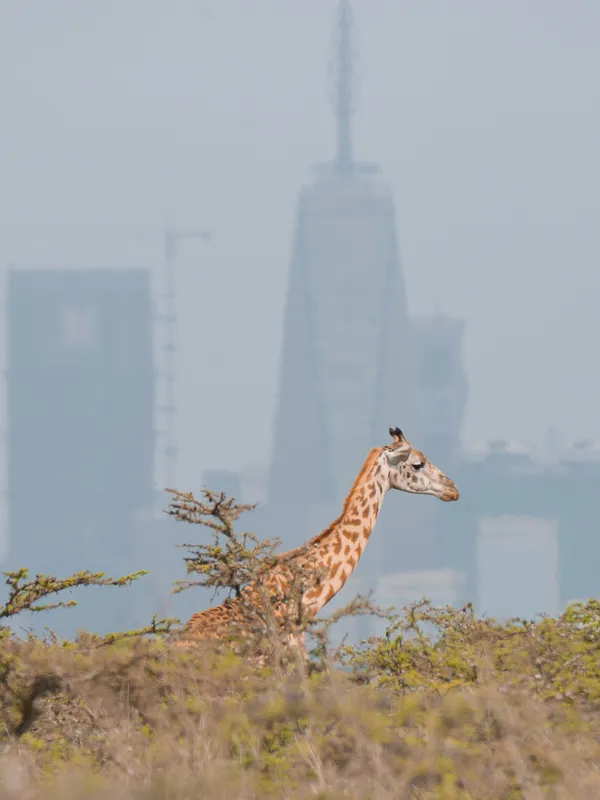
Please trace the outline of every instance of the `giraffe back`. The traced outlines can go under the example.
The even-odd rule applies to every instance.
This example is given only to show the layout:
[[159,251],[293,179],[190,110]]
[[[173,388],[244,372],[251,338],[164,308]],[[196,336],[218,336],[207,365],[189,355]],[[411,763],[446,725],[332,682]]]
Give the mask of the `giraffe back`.
[[239,597],[227,600],[219,605],[194,614],[190,617],[183,632],[184,640],[177,643],[184,647],[186,639],[205,640],[224,640],[236,635],[246,637],[261,630],[266,630],[270,622],[280,629],[297,627],[301,622],[305,606],[303,602],[307,584],[311,579],[311,569],[315,568],[315,555],[311,552],[304,546],[278,556],[276,564],[258,579],[243,589]]

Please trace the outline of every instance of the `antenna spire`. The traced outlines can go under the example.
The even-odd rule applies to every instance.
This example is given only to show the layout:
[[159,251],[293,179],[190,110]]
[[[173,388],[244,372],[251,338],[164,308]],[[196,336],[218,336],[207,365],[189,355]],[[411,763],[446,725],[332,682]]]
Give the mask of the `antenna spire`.
[[354,170],[352,144],[351,117],[355,110],[353,103],[354,52],[352,46],[352,14],[349,0],[340,0],[334,32],[334,49],[333,58],[330,66],[331,74],[331,101],[336,118],[337,128],[337,150],[335,162],[336,172],[340,175],[351,175]]

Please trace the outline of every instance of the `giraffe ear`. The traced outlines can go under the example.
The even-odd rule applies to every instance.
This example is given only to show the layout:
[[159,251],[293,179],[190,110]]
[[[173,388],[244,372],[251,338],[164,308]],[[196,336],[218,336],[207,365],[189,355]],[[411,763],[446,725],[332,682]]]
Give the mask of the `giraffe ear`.
[[397,427],[394,428],[390,426],[389,432],[393,439],[397,442],[402,442],[406,441],[402,431]]

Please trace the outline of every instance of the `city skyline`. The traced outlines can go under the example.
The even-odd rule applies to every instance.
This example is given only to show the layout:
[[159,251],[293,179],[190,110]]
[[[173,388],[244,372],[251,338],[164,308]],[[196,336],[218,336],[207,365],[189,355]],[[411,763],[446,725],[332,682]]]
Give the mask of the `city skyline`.
[[[388,424],[404,427],[409,440],[461,483],[461,504],[451,510],[401,497],[387,504],[362,569],[361,583],[390,597],[428,586],[451,601],[483,581],[484,602],[502,603],[503,577],[515,558],[523,566],[514,603],[555,610],[568,594],[595,591],[595,576],[569,543],[595,551],[588,495],[600,463],[594,444],[593,379],[591,339],[583,335],[596,321],[585,309],[596,287],[589,239],[563,239],[564,276],[547,247],[559,235],[582,202],[583,182],[568,204],[542,190],[544,181],[524,167],[546,153],[545,166],[572,163],[575,150],[551,151],[546,140],[556,132],[535,119],[510,70],[472,105],[447,73],[474,80],[460,47],[425,75],[381,70],[392,5],[365,6],[356,0],[362,68],[356,69],[349,0],[337,0],[327,20],[314,9],[275,15],[281,37],[293,18],[295,36],[318,20],[329,30],[335,12],[337,37],[330,62],[330,97],[336,124],[328,128],[306,95],[299,106],[313,110],[296,117],[302,92],[315,87],[315,64],[321,68],[321,93],[328,48],[301,71],[300,52],[285,49],[272,93],[287,81],[285,103],[269,105],[267,91],[250,108],[240,87],[259,91],[248,75],[273,78],[263,52],[242,76],[234,62],[220,94],[220,124],[187,105],[195,92],[209,104],[217,101],[205,87],[174,80],[177,70],[198,58],[186,33],[170,19],[160,34],[184,39],[175,61],[152,89],[164,113],[159,122],[140,124],[149,111],[143,91],[113,119],[104,140],[94,138],[103,127],[96,108],[77,102],[78,117],[56,115],[56,96],[79,88],[55,53],[48,64],[61,75],[48,96],[39,93],[46,76],[29,66],[13,83],[21,88],[25,122],[40,114],[46,136],[19,161],[19,147],[36,139],[36,126],[25,126],[14,142],[18,159],[4,159],[13,203],[0,192],[6,236],[0,238],[0,253],[16,276],[32,265],[84,269],[144,267],[152,274],[155,365],[164,385],[141,454],[156,431],[164,436],[156,451],[158,505],[166,504],[161,478],[186,491],[219,480],[239,493],[271,463],[268,497],[241,497],[281,511],[275,525],[258,529],[292,547],[333,518],[368,449],[383,442]],[[463,20],[489,26],[487,46],[511,40],[532,21],[508,4],[502,13],[481,10]],[[156,65],[127,39],[127,25],[116,34],[116,62],[133,58],[130,88],[143,86]],[[86,51],[81,66],[93,83],[100,109],[125,100],[128,81],[111,82],[110,69],[94,73]],[[78,309],[66,309],[63,332],[67,350],[89,343],[92,324]],[[484,57],[452,15],[435,17],[453,43]],[[146,501],[133,536],[142,549],[145,523],[158,539],[166,530]],[[400,21],[415,32],[439,34],[428,15],[404,8]],[[49,198],[52,171],[68,138],[72,169]],[[232,51],[247,44],[236,32],[233,1],[209,25],[233,24]],[[158,35],[158,8],[150,4],[144,17],[150,37]],[[480,463],[463,443],[477,438],[490,452]],[[533,42],[543,53],[557,52],[551,31]],[[44,302],[28,323],[43,341]],[[565,118],[540,90],[535,99],[564,125]],[[35,36],[27,17],[11,11],[13,23]],[[169,570],[158,549],[146,563],[162,567],[162,582]],[[586,42],[583,29],[565,28],[572,45]],[[424,62],[401,28],[402,42],[422,67]],[[177,316],[179,333],[159,331],[159,317],[170,325]],[[128,201],[110,195],[111,167],[122,164],[111,180]],[[206,238],[207,229],[215,234],[210,248],[183,239]],[[80,37],[95,41],[82,11]],[[248,121],[232,135],[228,126],[240,115]],[[491,78],[497,61],[483,61],[482,73]],[[316,180],[306,183],[308,168],[317,161]],[[555,222],[540,235],[542,213]],[[498,111],[500,99],[521,124]],[[48,458],[65,450],[55,437]],[[290,291],[280,304],[291,261]],[[0,134],[0,148],[10,142],[11,129]],[[539,548],[548,550],[534,577]],[[90,526],[90,555],[99,543]],[[116,456],[99,447],[101,463]],[[546,134],[531,147],[534,130]],[[336,141],[333,160],[322,160]],[[507,129],[514,139],[493,138]],[[589,279],[584,292],[575,276]],[[436,95],[437,80],[448,92]],[[73,40],[64,52],[78,52]]]
[[[68,19],[77,29],[56,49],[43,49],[26,7],[7,8],[2,29],[2,59],[23,65],[18,74],[6,67],[0,80],[7,105],[0,146],[6,155],[0,196],[1,264],[162,266],[164,225],[209,227],[216,234],[209,250],[191,243],[183,248],[178,260],[180,335],[178,440],[183,443],[177,484],[192,489],[205,469],[267,464],[269,457],[286,276],[296,193],[310,165],[322,159],[334,134],[323,83],[335,2],[290,9],[265,0],[249,16],[239,2],[222,2],[209,20],[183,5],[180,15],[168,15],[153,1],[93,21],[85,8],[68,18],[68,5],[59,0],[45,17],[44,42],[60,36]],[[594,239],[597,111],[589,102],[595,55],[589,40],[599,13],[582,2],[576,15],[555,4],[544,4],[545,29],[538,27],[535,8],[510,1],[500,7],[464,2],[450,10],[401,7],[389,2],[353,3],[361,50],[355,150],[379,161],[394,192],[409,306],[415,315],[438,310],[466,321],[464,353],[470,385],[464,441],[504,437],[544,445],[548,428],[559,427],[566,442],[598,434],[595,408],[600,386],[588,365],[593,357],[598,245]],[[213,385],[204,384],[181,368],[200,353],[212,362]],[[232,420],[248,432],[234,454],[229,444]],[[224,304],[245,335],[228,333],[221,321]],[[217,348],[210,336],[221,330]],[[105,62],[107,41],[113,55]]]

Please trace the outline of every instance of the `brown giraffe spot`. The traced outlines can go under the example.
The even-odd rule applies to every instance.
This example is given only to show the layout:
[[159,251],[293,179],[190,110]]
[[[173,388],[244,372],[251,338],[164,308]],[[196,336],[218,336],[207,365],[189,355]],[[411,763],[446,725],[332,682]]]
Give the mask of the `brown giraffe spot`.
[[357,531],[354,531],[349,533],[349,538],[350,538],[352,542],[356,543],[359,539],[361,535],[361,533]]
[[347,563],[353,571],[354,567],[355,568],[357,561],[357,559],[353,557],[352,557],[350,558],[349,558]]
[[348,555],[351,549],[349,544],[345,547],[344,551],[344,555]]
[[354,527],[361,526],[362,524],[359,518],[354,518],[352,519],[347,521],[346,525]]
[[334,557],[330,554],[327,558],[326,560],[326,564],[327,566],[331,566],[333,558]]
[[334,586],[330,586],[327,594],[325,598],[325,602],[328,602],[335,594],[336,593],[333,587]]
[[362,518],[364,519],[368,518],[368,517],[370,513],[370,509],[367,505],[363,510],[362,514]]
[[337,573],[342,563],[338,562],[332,567],[331,571],[329,576],[331,580],[332,579],[333,579]]
[[338,535],[333,545],[333,552],[335,555],[339,555],[341,551],[342,547],[342,542],[341,538],[338,533]]

